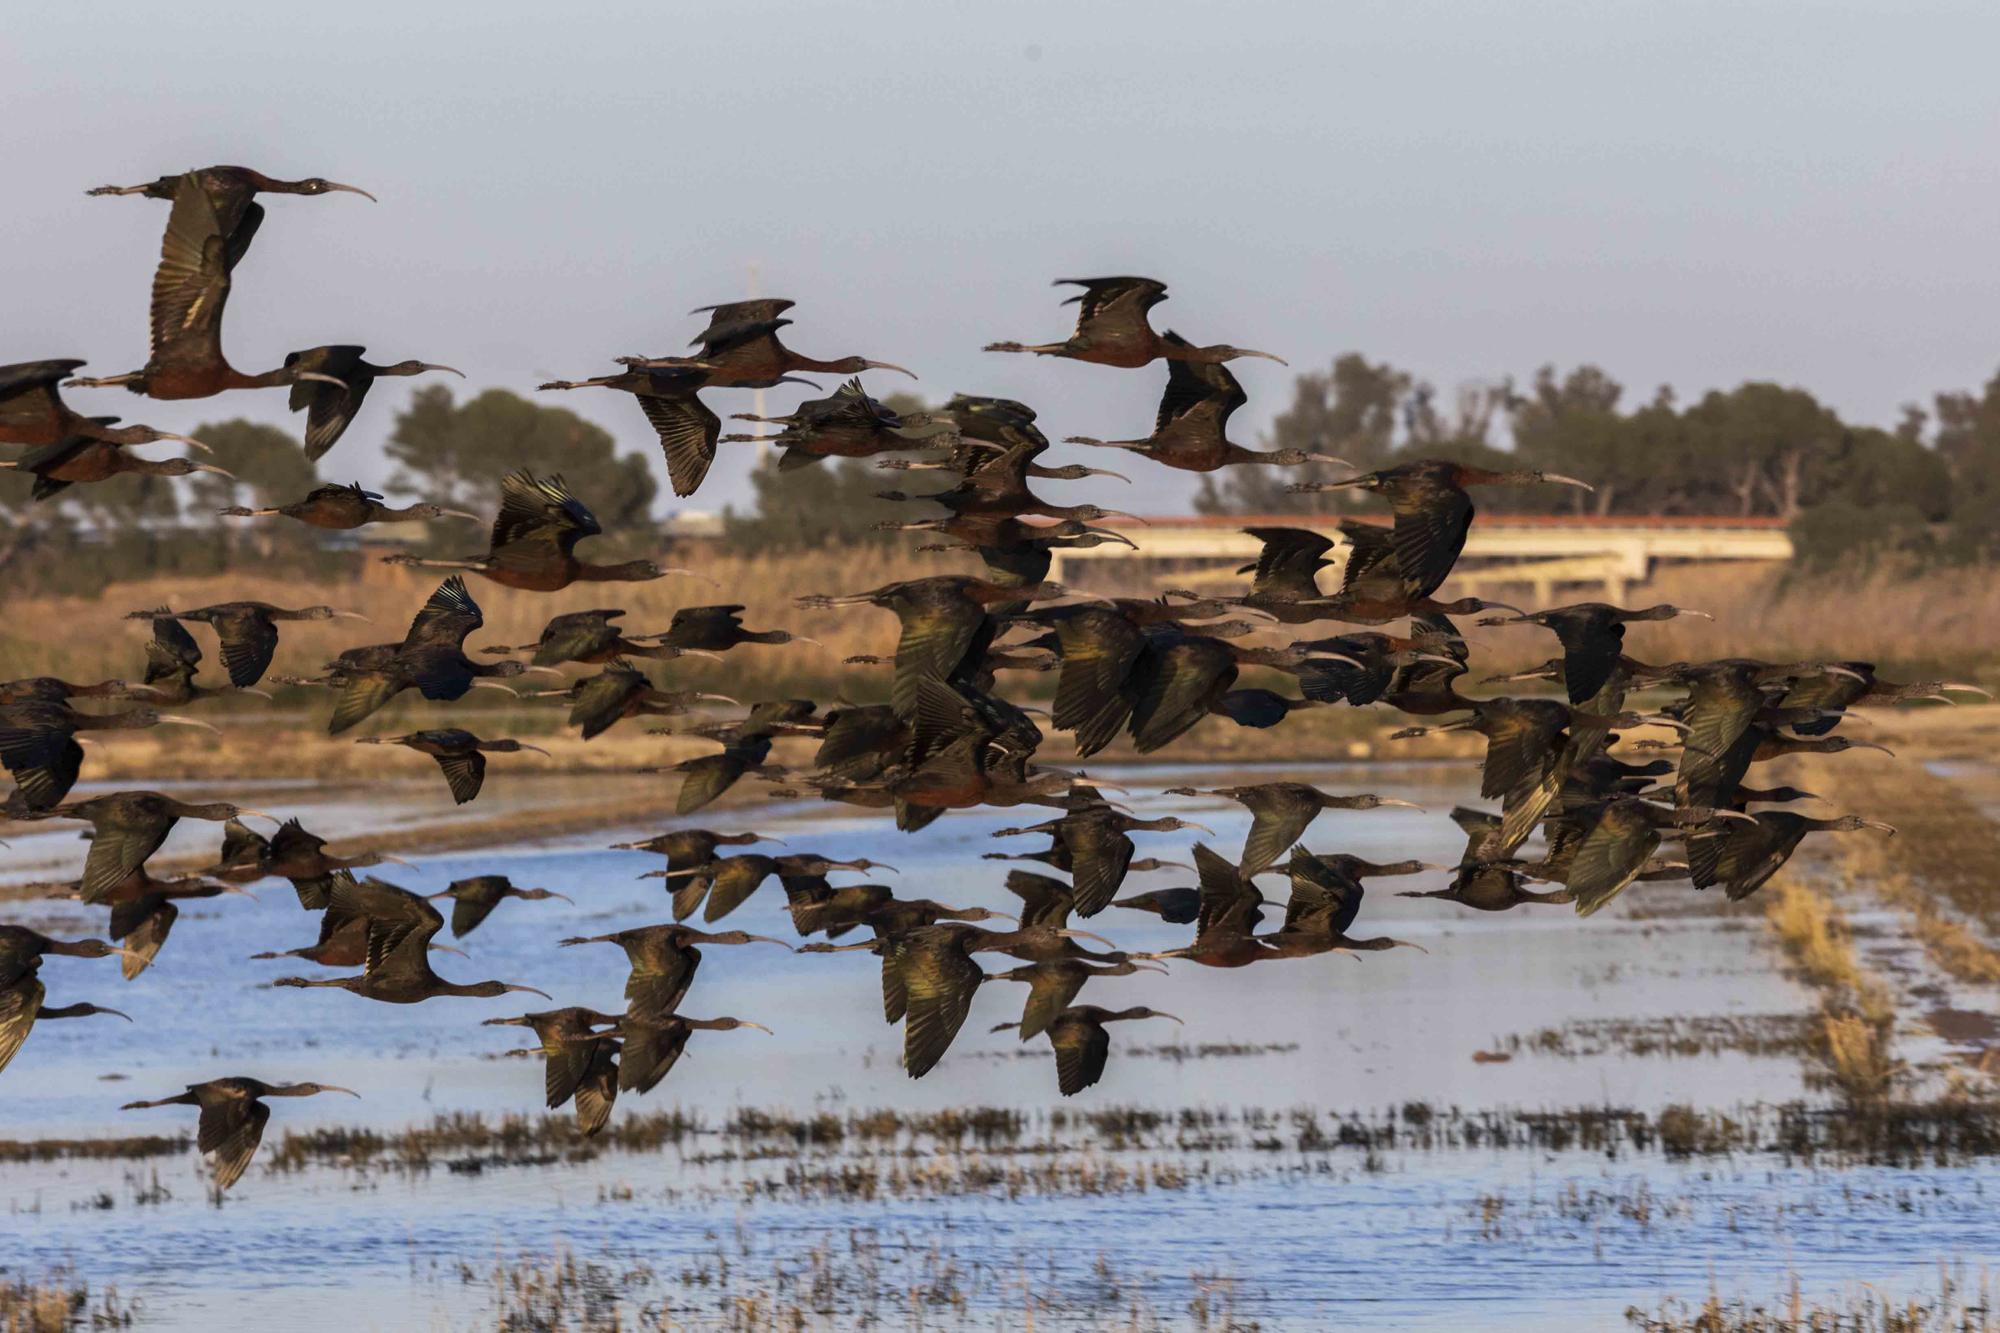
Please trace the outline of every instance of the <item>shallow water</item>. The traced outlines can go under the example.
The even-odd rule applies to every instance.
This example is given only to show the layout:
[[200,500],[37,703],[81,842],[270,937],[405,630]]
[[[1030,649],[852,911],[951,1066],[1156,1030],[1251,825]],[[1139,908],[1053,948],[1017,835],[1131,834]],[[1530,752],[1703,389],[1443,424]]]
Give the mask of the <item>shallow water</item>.
[[[140,1295],[161,1327],[283,1313],[307,1327],[478,1326],[489,1293],[454,1267],[556,1246],[632,1255],[675,1273],[720,1249],[754,1269],[803,1236],[868,1227],[909,1247],[942,1246],[975,1267],[1032,1270],[1081,1309],[1105,1281],[1098,1260],[1169,1322],[1185,1316],[1193,1272],[1232,1278],[1236,1313],[1274,1325],[1604,1327],[1629,1303],[1779,1275],[1895,1282],[1946,1258],[2000,1255],[1992,1204],[2000,1174],[1989,1167],[1814,1173],[1747,1159],[1699,1164],[1520,1152],[1397,1154],[1365,1171],[1355,1155],[1232,1164],[1228,1177],[1141,1195],[842,1203],[728,1202],[743,1177],[668,1155],[608,1154],[590,1163],[404,1178],[317,1168],[277,1177],[255,1163],[220,1210],[205,1204],[192,1155],[157,1163],[66,1162],[0,1168],[0,1272],[74,1257],[81,1276]],[[1565,1022],[1800,1014],[1812,1001],[1778,972],[1756,910],[1634,918],[1624,903],[1586,922],[1560,907],[1487,915],[1394,893],[1443,885],[1432,873],[1373,882],[1359,930],[1414,940],[1425,947],[1222,972],[1176,963],[1173,974],[1098,981],[1086,1001],[1167,1009],[1187,1021],[1120,1024],[1105,1079],[1078,1099],[1105,1105],[1640,1107],[1792,1100],[1805,1095],[1795,1056],[1557,1057],[1523,1047],[1503,1062],[1473,1058]],[[365,1095],[276,1102],[269,1134],[319,1123],[397,1128],[447,1110],[530,1111],[540,1106],[540,1063],[490,1058],[528,1039],[478,1020],[546,1005],[530,996],[386,1006],[332,990],[272,990],[270,978],[319,971],[297,960],[247,962],[248,953],[311,944],[317,926],[282,881],[265,882],[258,902],[232,897],[186,907],[158,967],[127,985],[111,961],[51,960],[43,971],[54,1004],[84,998],[130,1010],[137,1023],[98,1018],[39,1025],[5,1076],[0,1135],[23,1138],[192,1131],[185,1107],[120,1113],[118,1104],[226,1073],[348,1084]],[[988,985],[945,1063],[921,1082],[902,1076],[899,1031],[881,1024],[877,961],[869,954],[813,956],[756,945],[710,949],[684,1010],[757,1019],[777,1032],[697,1033],[670,1082],[620,1115],[678,1104],[718,1117],[734,1107],[1057,1105],[1050,1061],[1008,1058],[1013,1042],[986,1029],[1018,1015],[1022,987]],[[438,971],[534,984],[563,1002],[620,1008],[625,959],[613,945],[555,948],[555,940],[668,918],[656,857],[603,846],[656,830],[631,828],[550,845],[427,857],[384,876],[421,892],[485,870],[571,894],[578,904],[505,902]],[[753,827],[837,859],[866,855],[902,869],[871,874],[908,895],[1007,909],[1006,863],[979,860],[981,851],[1039,849],[1042,838],[992,840],[994,828],[1037,822],[1034,809],[951,815],[913,836],[791,805],[717,817],[716,828]],[[1424,770],[1375,765],[1285,770],[1339,791],[1375,790],[1430,807],[1321,815],[1306,843],[1376,859],[1456,860],[1463,840],[1443,813],[1468,795]],[[1249,818],[1231,802],[1158,796],[1158,789],[1214,776],[1184,769],[1121,770],[1132,806],[1212,824],[1219,851],[1238,850]],[[1135,950],[1175,947],[1189,930],[1114,908],[1084,924]],[[1634,1219],[1616,1205],[1561,1207],[1566,1188],[1628,1195],[1640,1184],[1681,1211]],[[1213,1059],[1119,1058],[1119,1046],[1262,1044],[1297,1049]],[[792,936],[775,879],[728,919],[727,927]],[[1135,834],[1141,854],[1186,861],[1197,833]],[[157,1171],[173,1198],[139,1205],[125,1177]],[[972,1307],[1011,1327],[1002,1280]],[[300,1293],[339,1289],[341,1308],[318,1319]],[[1193,881],[1172,870],[1132,878],[1125,892]],[[54,914],[94,934],[98,912],[62,905]],[[1644,889],[1660,905],[1688,890]],[[77,1209],[102,1192],[111,1209]]]

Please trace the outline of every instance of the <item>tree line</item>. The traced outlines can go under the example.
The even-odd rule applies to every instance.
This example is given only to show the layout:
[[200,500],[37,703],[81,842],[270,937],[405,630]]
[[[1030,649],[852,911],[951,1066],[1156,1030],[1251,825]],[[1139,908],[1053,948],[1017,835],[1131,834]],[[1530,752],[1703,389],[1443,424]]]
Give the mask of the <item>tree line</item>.
[[[1498,467],[1531,467],[1585,477],[1597,490],[1553,495],[1535,488],[1494,490],[1480,497],[1492,509],[1540,510],[1553,503],[1580,514],[1765,516],[1789,523],[1802,560],[1821,565],[1894,555],[1921,560],[1991,559],[2000,535],[2000,373],[1977,392],[1939,392],[1930,409],[1909,405],[1893,428],[1848,422],[1806,390],[1756,380],[1682,404],[1667,387],[1628,407],[1624,387],[1597,366],[1539,370],[1524,389],[1507,380],[1464,386],[1446,403],[1432,384],[1390,365],[1350,353],[1295,381],[1292,401],[1267,432],[1267,446],[1332,453],[1368,470],[1416,457],[1441,456]],[[1333,513],[1361,502],[1346,492],[1289,493],[1292,481],[1333,479],[1337,468],[1298,470],[1241,468],[1206,478],[1195,503],[1204,513]]]
[[[1503,488],[1482,495],[1487,507],[1600,514],[1771,516],[1789,523],[1802,561],[1813,566],[1894,558],[1915,563],[1990,559],[2000,554],[2000,373],[1977,391],[1942,392],[1889,427],[1851,423],[1803,389],[1753,381],[1683,404],[1666,388],[1631,406],[1621,385],[1598,367],[1543,368],[1522,388],[1509,381],[1465,385],[1447,399],[1427,380],[1353,352],[1295,379],[1292,399],[1260,444],[1335,454],[1366,470],[1425,455],[1556,471],[1591,479],[1594,493]],[[359,562],[351,546],[328,553],[322,533],[292,523],[222,520],[215,511],[228,505],[265,506],[296,500],[321,481],[344,481],[339,453],[315,467],[290,431],[238,419],[195,428],[236,480],[205,474],[177,480],[124,476],[31,504],[29,477],[0,472],[0,570],[25,588],[75,592],[141,576],[215,573],[252,558],[265,568],[328,570],[327,561]],[[650,438],[623,448],[611,433],[571,412],[493,388],[461,401],[444,385],[417,389],[396,416],[382,448],[395,467],[385,489],[485,514],[497,505],[499,477],[516,468],[562,472],[604,521],[606,552],[658,547]],[[858,460],[834,460],[782,472],[767,455],[752,472],[750,506],[724,511],[724,542],[739,550],[798,549],[896,539],[878,525],[914,516],[914,507],[875,498],[906,479]],[[1338,470],[1241,468],[1203,478],[1195,507],[1206,513],[1323,515],[1365,502],[1350,493],[1291,494],[1290,482],[1337,477]],[[473,549],[480,534],[437,524],[423,539],[433,550]],[[923,410],[922,402],[902,395],[888,401],[900,411]]]

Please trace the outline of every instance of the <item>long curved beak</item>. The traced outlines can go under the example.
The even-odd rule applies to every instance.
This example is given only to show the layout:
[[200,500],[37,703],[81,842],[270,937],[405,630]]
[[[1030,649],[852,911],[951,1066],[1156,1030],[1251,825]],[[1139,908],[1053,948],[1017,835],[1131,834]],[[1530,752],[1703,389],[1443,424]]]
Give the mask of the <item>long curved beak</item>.
[[724,702],[740,706],[741,701],[733,697],[717,693],[696,692],[694,697],[698,699]]
[[269,820],[275,824],[282,825],[283,821],[276,816],[264,811],[247,808],[239,808],[238,817],[247,816],[259,817]]
[[379,859],[385,861],[404,866],[414,868],[414,864],[406,859],[392,854],[384,853],[378,853]]
[[902,373],[914,380],[919,378],[915,373],[904,367],[890,363],[868,360],[863,360],[863,367],[869,369],[887,369]]
[[294,377],[296,381],[324,382],[331,384],[345,391],[350,387],[346,382],[336,377],[316,372],[301,371],[296,373]]
[[1150,528],[1150,522],[1147,518],[1128,512],[1108,509],[1103,511],[1103,516],[1128,519]]
[[222,734],[219,728],[205,721],[195,718],[172,714],[161,714],[157,717],[159,722],[190,726],[205,729],[217,735]]
[[178,434],[162,432],[160,436],[162,440],[174,441],[201,452],[213,454],[212,448],[206,444],[192,437]]
[[[498,1017],[482,1020],[481,1026],[527,1026],[528,1022],[525,1016],[515,1016],[513,1017]],[[576,941],[564,941],[564,943],[571,943]]]
[[545,992],[530,986],[515,984],[506,984],[505,991],[512,992],[531,993],[537,995],[546,1000],[552,1000],[552,997]]
[[345,1087],[334,1085],[320,1085],[320,1092],[337,1092],[346,1094],[359,1099],[362,1095],[354,1090]]
[[1691,616],[1711,621],[1717,619],[1713,614],[1696,610],[1682,608],[1677,613],[1682,616]]
[[1102,936],[1091,932],[1068,928],[1064,928],[1055,932],[1059,937],[1068,938],[1085,938],[1103,944],[1109,948],[1116,948],[1115,943]]
[[[356,186],[335,182],[326,182],[328,191],[347,192],[355,193],[367,198],[372,202],[379,202],[373,194]],[[337,1089],[342,1091],[346,1089]]]
[[194,462],[193,470],[207,472],[235,480],[235,474],[217,465],[200,462]]
[[129,1015],[122,1011],[112,1008],[104,1006],[98,1006],[95,1011],[97,1013],[117,1016],[129,1022],[133,1021]]
[[1945,682],[1939,687],[1941,691],[1951,691],[1972,693],[1989,700],[1994,698],[1993,693],[1980,686],[1968,683],[1956,682]]
[[[1162,974],[1170,974],[1170,970],[1165,965],[1153,966],[1146,966],[1136,961],[1131,963],[1135,970],[1151,972],[1156,972]],[[1146,960],[1149,962],[1153,960]]]
[[450,953],[463,958],[469,958],[469,954],[463,950],[454,946],[434,942],[427,947],[431,950]]
[[1879,751],[1894,758],[1894,751],[1883,745],[1871,742],[1853,742],[1847,747],[1851,749],[1870,749]]
[[1861,827],[1882,831],[1892,836],[1896,835],[1898,831],[1895,826],[1883,821],[1863,820]]
[[[1378,798],[1378,805],[1389,805],[1402,807],[1420,811],[1424,811],[1428,808],[1417,803],[1397,798]],[[1442,867],[1426,867],[1434,869]]]
[[762,1024],[747,1020],[739,1020],[739,1026],[756,1029],[769,1035],[776,1035],[771,1029]]
[[372,623],[372,619],[363,613],[345,610],[335,610],[332,614],[332,618],[350,618]]
[[1347,460],[1333,456],[1308,452],[1307,458],[1310,463],[1336,465],[1352,468],[1354,464]]
[[269,701],[274,698],[269,692],[251,687],[240,687],[235,693],[252,695]]
[[1278,355],[1262,351],[1251,349],[1232,348],[1237,357],[1252,357],[1271,360],[1281,365],[1289,365],[1288,361]]
[[523,742],[517,742],[518,749],[525,751],[531,751],[542,755],[545,757],[552,757],[549,751],[541,747]]
[[1409,947],[1427,955],[1429,951],[1422,946],[1413,942],[1399,939],[1392,938],[1392,944],[1399,947]]
[[420,369],[424,371],[433,371],[451,373],[462,378],[466,378],[465,373],[455,368],[445,365],[432,363],[420,363]]
[[1546,483],[1570,485],[1588,491],[1594,492],[1594,486],[1580,479],[1561,474],[1544,473],[1539,479]]
[[441,509],[440,514],[447,516],[459,517],[478,522],[484,522],[483,516],[471,512],[453,509]]
[[1156,1011],[1148,1016],[1150,1017],[1170,1019],[1180,1025],[1185,1026],[1184,1021],[1177,1016],[1163,1012]]

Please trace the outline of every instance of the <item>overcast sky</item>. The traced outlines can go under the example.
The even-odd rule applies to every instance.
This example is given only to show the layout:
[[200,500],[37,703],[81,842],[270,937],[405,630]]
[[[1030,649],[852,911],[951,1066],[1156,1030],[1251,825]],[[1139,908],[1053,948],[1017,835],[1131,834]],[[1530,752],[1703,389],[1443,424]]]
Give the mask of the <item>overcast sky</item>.
[[[0,62],[8,116],[1,362],[78,355],[106,375],[145,361],[145,296],[168,206],[139,198],[85,199],[83,190],[219,162],[359,183],[381,197],[278,198],[232,293],[224,346],[239,369],[264,371],[295,347],[361,341],[380,362],[416,357],[463,367],[473,390],[606,373],[621,352],[673,353],[699,326],[687,308],[743,296],[754,263],[764,292],[797,299],[790,345],[821,357],[856,353],[911,365],[935,397],[955,390],[1016,395],[1037,407],[1050,434],[1144,435],[1165,375],[979,352],[992,339],[1058,340],[1071,324],[1050,279],[1098,273],[1149,273],[1173,284],[1155,326],[1277,352],[1304,370],[1355,348],[1444,385],[1592,359],[1643,398],[1664,381],[1687,395],[1757,377],[1805,386],[1854,419],[1890,423],[1900,403],[1985,380],[2000,362],[2000,79],[2000,7],[1983,2],[1360,4],[804,2],[273,5],[175,3],[32,5],[10,12]],[[282,390],[156,405],[107,389],[75,401],[170,429],[230,415],[284,418]],[[412,382],[386,381],[321,470],[335,479],[382,477],[379,443]],[[544,396],[585,413],[664,466],[634,402],[606,391]],[[1236,436],[1247,443],[1287,398],[1292,370],[1249,360]],[[1159,511],[1184,502],[1187,480],[1141,463],[1122,506]],[[682,507],[717,508],[746,494],[741,454]],[[722,412],[748,410],[748,393],[718,392]]]

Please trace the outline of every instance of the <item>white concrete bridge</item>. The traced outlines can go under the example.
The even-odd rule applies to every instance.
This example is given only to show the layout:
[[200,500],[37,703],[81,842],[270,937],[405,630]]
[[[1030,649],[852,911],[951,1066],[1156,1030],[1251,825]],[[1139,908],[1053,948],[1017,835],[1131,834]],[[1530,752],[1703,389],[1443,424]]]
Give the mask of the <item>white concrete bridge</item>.
[[[1604,600],[1623,605],[1629,587],[1649,581],[1657,565],[1717,561],[1786,561],[1793,551],[1784,520],[1763,517],[1530,515],[1481,513],[1476,518],[1451,584],[1465,594],[1485,595],[1507,586],[1532,588],[1536,604],[1550,604],[1559,586],[1586,585],[1600,589]],[[1089,583],[1088,569],[1112,573],[1140,562],[1149,581],[1170,568],[1181,582],[1236,581],[1235,568],[1256,557],[1261,546],[1244,528],[1287,525],[1326,532],[1340,543],[1329,556],[1339,562],[1344,548],[1332,515],[1285,515],[1154,516],[1146,526],[1119,519],[1101,523],[1140,544],[1137,551],[1115,544],[1055,551],[1051,580]],[[1323,579],[1322,587],[1336,587],[1337,564]],[[1387,523],[1385,516],[1340,516]]]

